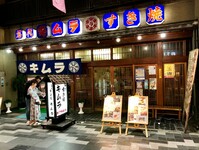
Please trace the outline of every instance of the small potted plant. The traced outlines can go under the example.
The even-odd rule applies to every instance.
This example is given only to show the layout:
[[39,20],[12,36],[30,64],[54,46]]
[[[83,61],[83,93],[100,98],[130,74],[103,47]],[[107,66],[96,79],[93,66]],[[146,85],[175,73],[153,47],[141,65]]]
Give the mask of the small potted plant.
[[77,113],[80,114],[84,114],[83,109],[83,108],[85,101],[84,99],[79,99],[78,101],[78,105],[80,109],[81,110]]
[[12,102],[10,99],[6,99],[5,101],[4,99],[4,102],[6,106],[7,110],[6,113],[11,113],[12,111],[10,109]]

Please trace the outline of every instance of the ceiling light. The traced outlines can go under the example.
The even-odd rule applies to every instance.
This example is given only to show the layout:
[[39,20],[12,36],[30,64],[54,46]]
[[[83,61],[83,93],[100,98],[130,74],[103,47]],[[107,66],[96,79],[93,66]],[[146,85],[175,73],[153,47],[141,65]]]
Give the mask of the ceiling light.
[[166,33],[161,33],[160,36],[161,38],[165,38],[166,37]]
[[35,47],[34,45],[32,48],[33,51],[36,51],[37,49],[36,45]]
[[66,43],[62,43],[62,48],[65,48],[66,47]]
[[79,43],[80,47],[82,44],[83,43]]
[[97,40],[97,44],[100,44],[100,40]]
[[47,49],[50,49],[51,47],[51,45],[47,45]]
[[17,50],[19,50],[19,52],[23,52],[23,48],[21,47]]
[[119,42],[122,40],[120,38],[116,38],[116,42],[120,43]]
[[140,34],[138,37],[137,35],[137,40],[141,40],[142,38],[142,36]]

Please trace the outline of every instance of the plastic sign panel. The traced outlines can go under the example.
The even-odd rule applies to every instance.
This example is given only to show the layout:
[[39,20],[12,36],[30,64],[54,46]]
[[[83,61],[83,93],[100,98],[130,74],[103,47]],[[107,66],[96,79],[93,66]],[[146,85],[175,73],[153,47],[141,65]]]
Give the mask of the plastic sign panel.
[[100,19],[96,16],[91,16],[84,19],[84,28],[86,32],[90,32],[99,31],[100,29]]
[[102,121],[118,122],[121,122],[121,118],[122,106],[122,95],[118,95],[114,96],[110,95],[107,95],[104,100],[103,114]]
[[55,108],[54,97],[53,86],[52,82],[47,82],[47,92],[48,106],[48,116],[51,117],[55,117]]
[[119,27],[119,15],[115,12],[110,13],[104,14],[103,19],[103,28],[108,31],[109,30],[117,30]]
[[140,25],[140,11],[137,9],[133,9],[129,10],[125,10],[123,14],[123,22],[124,26],[128,28],[137,27]]
[[81,74],[82,69],[81,64],[81,59],[68,59],[66,60],[58,60],[40,61],[17,61],[17,68],[19,73],[30,74]]
[[165,19],[164,10],[164,6],[162,5],[153,5],[155,6],[151,6],[146,9],[146,23],[150,25],[159,24],[163,23],[164,19]]
[[42,25],[38,25],[37,28],[37,37],[40,38],[46,38],[50,36],[51,35],[50,31],[50,27],[45,24],[40,24]]
[[128,110],[127,121],[128,123],[143,124],[148,124],[148,96],[129,96],[128,101]]
[[33,28],[27,28],[26,31],[26,38],[29,39],[33,39],[37,37],[37,33],[35,29]]
[[65,84],[55,84],[55,95],[56,111],[56,116],[59,116],[68,112],[68,102],[67,89],[67,85]]
[[66,33],[66,24],[61,21],[57,22],[53,22],[51,26],[51,35],[55,37],[60,37],[65,35]]
[[20,29],[19,29],[15,31],[15,39],[18,40],[24,40],[26,37],[26,32],[24,30]]
[[78,35],[82,33],[82,23],[80,19],[76,18],[74,19],[72,19],[68,20],[67,26],[68,34],[71,35]]

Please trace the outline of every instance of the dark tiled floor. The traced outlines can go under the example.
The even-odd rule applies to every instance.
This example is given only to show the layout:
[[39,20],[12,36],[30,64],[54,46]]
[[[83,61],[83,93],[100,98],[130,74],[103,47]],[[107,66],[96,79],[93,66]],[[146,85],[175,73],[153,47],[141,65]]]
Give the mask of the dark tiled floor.
[[40,126],[36,127],[25,126],[25,119],[16,119],[15,117],[21,114],[16,112],[10,114],[2,114],[0,117],[0,150],[157,150],[175,150],[179,149],[186,150],[199,150],[199,132],[195,131],[193,132],[190,130],[186,133],[183,132],[184,128],[182,123],[176,119],[170,119],[163,117],[157,120],[149,119],[148,132],[149,130],[149,136],[150,137],[146,138],[142,130],[129,129],[128,135],[124,135],[126,126],[125,123],[126,120],[124,115],[122,122],[122,133],[120,136],[118,133],[118,129],[107,127],[105,127],[102,134],[100,134],[102,114],[100,113],[95,113],[79,115],[75,112],[67,116],[67,118],[73,119],[77,120],[75,124],[61,131],[52,130],[44,129]]

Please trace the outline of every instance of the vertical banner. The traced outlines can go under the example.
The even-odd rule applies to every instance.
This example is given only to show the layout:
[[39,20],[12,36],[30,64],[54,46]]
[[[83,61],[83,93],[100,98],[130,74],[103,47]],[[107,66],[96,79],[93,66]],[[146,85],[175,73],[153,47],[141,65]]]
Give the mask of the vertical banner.
[[192,93],[192,89],[195,77],[195,74],[197,65],[198,53],[198,49],[194,49],[196,50],[193,50],[189,52],[188,67],[187,76],[185,92],[184,106],[183,115],[183,120],[184,118],[184,114],[186,114],[185,127],[185,131],[186,133],[188,123],[190,108]]

